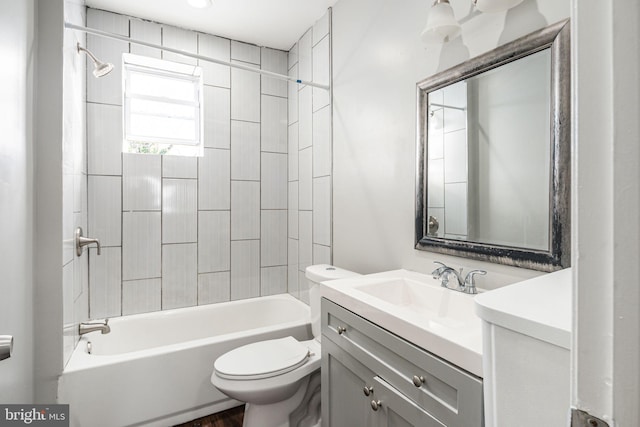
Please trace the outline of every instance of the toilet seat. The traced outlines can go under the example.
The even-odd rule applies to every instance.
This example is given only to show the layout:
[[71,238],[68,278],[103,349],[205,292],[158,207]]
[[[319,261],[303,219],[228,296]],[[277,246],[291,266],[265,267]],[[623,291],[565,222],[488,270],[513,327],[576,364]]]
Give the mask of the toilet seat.
[[305,364],[311,355],[308,347],[290,336],[285,338],[262,341],[239,347],[219,357],[214,364],[214,373],[221,378],[236,380],[254,380],[274,377],[291,371]]

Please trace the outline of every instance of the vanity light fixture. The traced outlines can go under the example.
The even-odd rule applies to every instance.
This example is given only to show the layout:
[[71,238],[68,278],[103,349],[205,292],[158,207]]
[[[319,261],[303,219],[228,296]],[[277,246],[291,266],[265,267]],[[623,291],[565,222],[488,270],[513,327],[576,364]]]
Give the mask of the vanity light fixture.
[[473,0],[474,5],[479,11],[489,13],[493,13],[505,11],[514,7],[521,3],[524,0]]
[[213,5],[211,0],[187,0],[187,3],[194,8],[203,9],[207,8]]
[[[461,26],[454,16],[453,10],[449,0],[434,0],[427,19],[427,23],[421,34],[421,38],[424,44],[429,45],[444,43],[454,39],[460,35],[461,30]],[[492,13],[505,11],[519,5],[524,0],[471,0],[476,9],[481,12]]]
[[461,26],[456,20],[451,6],[449,0],[435,0],[430,10],[425,27],[421,34],[422,41],[426,44],[440,44],[451,40],[457,37],[461,31]]

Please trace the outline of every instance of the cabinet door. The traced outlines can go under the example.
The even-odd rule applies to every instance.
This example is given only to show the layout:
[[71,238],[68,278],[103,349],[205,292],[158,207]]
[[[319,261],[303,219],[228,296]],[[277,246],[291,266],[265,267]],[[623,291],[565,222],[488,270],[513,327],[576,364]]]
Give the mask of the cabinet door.
[[446,427],[432,416],[382,379],[379,377],[375,377],[373,384],[375,398],[371,404],[376,410],[377,421],[376,426],[381,427]]
[[375,375],[367,368],[338,347],[328,339],[323,339],[322,346],[322,367],[321,371],[322,379],[322,427],[376,427],[376,413],[370,408],[371,397],[367,397],[364,393],[364,387],[373,387],[373,379]]

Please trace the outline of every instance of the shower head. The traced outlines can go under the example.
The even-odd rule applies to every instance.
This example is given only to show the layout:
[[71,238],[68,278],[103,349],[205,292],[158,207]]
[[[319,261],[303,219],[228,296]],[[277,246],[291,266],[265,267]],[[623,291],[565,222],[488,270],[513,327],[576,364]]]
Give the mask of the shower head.
[[80,46],[80,43],[77,43],[77,49],[78,53],[85,52],[92,60],[94,64],[94,68],[93,72],[94,76],[98,78],[106,75],[113,70],[113,63],[106,63],[99,60],[88,50]]

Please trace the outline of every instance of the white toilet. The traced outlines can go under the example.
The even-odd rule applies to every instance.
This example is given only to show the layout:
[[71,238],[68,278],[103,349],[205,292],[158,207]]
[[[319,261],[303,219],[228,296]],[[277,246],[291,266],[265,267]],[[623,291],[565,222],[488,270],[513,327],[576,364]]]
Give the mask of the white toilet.
[[345,278],[359,275],[353,272],[328,265],[327,264],[308,266],[306,272],[309,288],[310,308],[313,339],[301,342],[290,336],[283,338],[258,342],[242,346],[224,354],[215,361],[211,381],[213,385],[230,397],[246,403],[243,427],[320,427],[320,360],[321,356],[320,337],[320,305],[319,282]]

